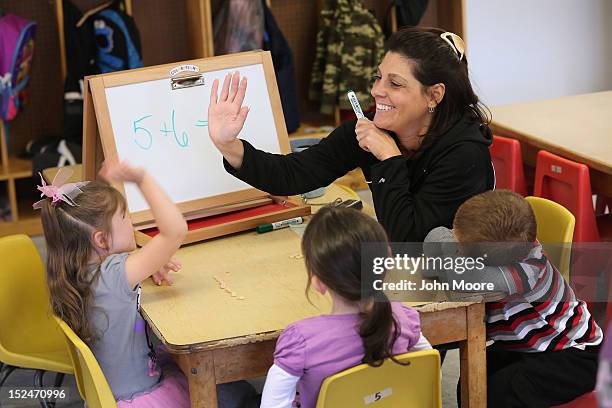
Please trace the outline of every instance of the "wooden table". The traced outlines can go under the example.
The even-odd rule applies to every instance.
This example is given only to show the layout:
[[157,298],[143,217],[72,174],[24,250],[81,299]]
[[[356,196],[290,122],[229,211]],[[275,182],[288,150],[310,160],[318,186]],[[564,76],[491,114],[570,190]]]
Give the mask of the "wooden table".
[[612,91],[608,91],[533,102],[504,105],[492,107],[492,129],[495,134],[517,139],[521,142],[524,160],[528,165],[535,166],[537,152],[541,149],[587,165],[590,169],[592,190],[612,198]]
[[[216,384],[264,376],[272,364],[275,343],[282,330],[290,323],[304,318],[329,312],[331,301],[311,291],[311,305],[304,295],[307,277],[303,261],[300,257],[300,237],[290,228],[259,235],[254,232],[247,232],[181,248],[177,256],[183,263],[183,270],[174,275],[175,284],[171,287],[155,287],[148,279],[143,286],[142,313],[157,335],[174,355],[189,383],[192,407],[217,407]],[[432,303],[420,306],[423,332],[433,345],[460,341],[462,407],[486,407],[486,382],[484,304],[466,303]],[[352,198],[351,194],[338,186],[331,185],[324,196],[311,202],[332,201],[335,197]],[[225,289],[214,278],[224,281]],[[234,297],[224,289],[234,291]],[[313,212],[320,207],[313,206]]]

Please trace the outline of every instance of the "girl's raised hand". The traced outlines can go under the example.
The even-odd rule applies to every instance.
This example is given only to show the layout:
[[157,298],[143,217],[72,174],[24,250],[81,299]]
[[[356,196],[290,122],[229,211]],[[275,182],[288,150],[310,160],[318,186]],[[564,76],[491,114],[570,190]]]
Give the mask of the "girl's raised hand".
[[125,161],[119,162],[105,161],[99,173],[101,177],[110,183],[119,182],[132,182],[140,185],[145,174],[144,168],[140,167],[134,167]]
[[214,79],[211,91],[210,103],[208,110],[208,126],[209,134],[214,144],[219,148],[223,147],[230,144],[235,141],[243,126],[250,108],[242,106],[247,88],[247,78],[243,77],[241,81],[238,70],[232,74],[227,74],[224,80],[220,96],[218,98],[218,93],[219,79]]

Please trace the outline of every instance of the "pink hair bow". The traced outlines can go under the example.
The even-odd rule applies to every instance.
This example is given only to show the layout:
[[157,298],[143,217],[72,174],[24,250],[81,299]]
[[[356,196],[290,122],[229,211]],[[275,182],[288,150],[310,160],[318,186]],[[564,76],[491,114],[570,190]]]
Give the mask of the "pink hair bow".
[[39,209],[42,207],[42,203],[48,198],[52,198],[52,204],[62,201],[71,206],[76,206],[74,199],[83,191],[79,188],[87,184],[88,182],[65,183],[73,173],[72,169],[60,168],[52,181],[51,185],[47,185],[41,173],[39,172],[42,184],[42,186],[37,186],[37,190],[41,191],[41,197],[47,197],[33,204],[33,209]]

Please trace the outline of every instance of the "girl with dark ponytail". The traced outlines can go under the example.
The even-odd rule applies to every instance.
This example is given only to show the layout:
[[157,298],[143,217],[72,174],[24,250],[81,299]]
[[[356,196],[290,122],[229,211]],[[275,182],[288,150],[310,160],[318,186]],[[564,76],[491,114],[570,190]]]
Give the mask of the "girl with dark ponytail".
[[278,339],[274,356],[274,364],[269,371],[262,398],[262,407],[291,407],[294,402],[298,381],[300,392],[300,404],[302,408],[315,407],[320,387],[326,377],[362,363],[377,367],[386,359],[402,353],[432,348],[421,333],[419,316],[416,311],[397,302],[389,302],[384,294],[372,291],[374,274],[362,272],[362,243],[379,243],[384,245],[373,245],[383,258],[390,254],[385,231],[375,220],[355,210],[330,207],[325,207],[312,217],[303,236],[302,246],[308,277],[306,296],[311,288],[322,294],[329,292],[332,302],[331,313],[296,322],[288,326]]

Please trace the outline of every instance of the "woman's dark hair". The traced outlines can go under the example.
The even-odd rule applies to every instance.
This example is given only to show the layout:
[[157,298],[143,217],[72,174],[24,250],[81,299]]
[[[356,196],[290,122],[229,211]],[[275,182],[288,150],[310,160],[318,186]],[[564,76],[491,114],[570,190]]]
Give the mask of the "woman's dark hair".
[[323,207],[311,218],[302,240],[302,248],[309,277],[306,291],[307,295],[310,287],[312,276],[316,277],[335,293],[350,302],[361,302],[360,322],[359,333],[363,342],[365,353],[363,362],[373,366],[380,366],[385,358],[393,356],[392,352],[393,346],[400,334],[400,328],[392,313],[391,305],[383,292],[374,292],[373,287],[373,279],[382,279],[383,275],[379,278],[372,273],[361,273],[362,261],[362,244],[369,243],[375,244],[367,247],[374,252],[381,252],[373,256],[389,256],[389,248],[385,231],[378,222],[354,209]]
[[439,36],[445,31],[437,28],[407,27],[399,30],[390,37],[386,46],[388,52],[396,53],[412,61],[412,72],[414,76],[425,88],[440,83],[445,84],[445,93],[443,98],[436,108],[429,128],[421,144],[421,151],[432,144],[439,137],[444,134],[460,119],[467,114],[480,124],[486,125],[490,122],[488,109],[479,100],[473,89],[469,79],[467,59],[465,55],[460,59],[454,47]]

